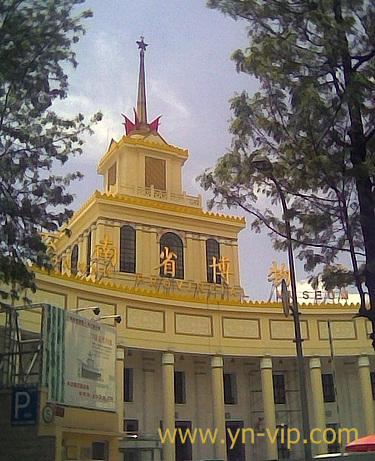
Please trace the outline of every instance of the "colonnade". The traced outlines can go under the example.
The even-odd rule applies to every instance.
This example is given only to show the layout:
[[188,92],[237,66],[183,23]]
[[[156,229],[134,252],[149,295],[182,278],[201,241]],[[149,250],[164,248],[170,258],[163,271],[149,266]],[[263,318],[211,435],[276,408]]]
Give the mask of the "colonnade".
[[[213,419],[214,429],[218,431],[214,446],[215,459],[225,460],[227,456],[225,439],[226,441],[224,394],[223,371],[223,356],[211,356],[211,382]],[[311,428],[317,429],[323,432],[326,428],[326,421],[325,406],[323,397],[321,360],[319,356],[314,356],[307,359],[309,364],[311,405],[312,413],[310,417]],[[174,378],[174,352],[164,352],[162,356],[163,409],[163,430],[169,428],[171,432],[175,429]],[[268,356],[260,358],[260,366],[264,421],[264,427],[268,429],[271,434],[275,434],[276,428],[276,413],[274,399],[272,358]],[[358,369],[360,392],[362,403],[364,422],[366,433],[373,433],[375,428],[373,406],[367,402],[372,402],[372,392],[370,372],[370,363],[367,355],[360,355],[358,359]],[[277,444],[272,442],[269,437],[266,437],[266,455],[269,460],[278,459]],[[175,446],[167,441],[164,447],[164,461],[175,461]],[[320,444],[316,445],[314,450],[318,453],[326,452],[327,448],[326,444],[323,440]]]

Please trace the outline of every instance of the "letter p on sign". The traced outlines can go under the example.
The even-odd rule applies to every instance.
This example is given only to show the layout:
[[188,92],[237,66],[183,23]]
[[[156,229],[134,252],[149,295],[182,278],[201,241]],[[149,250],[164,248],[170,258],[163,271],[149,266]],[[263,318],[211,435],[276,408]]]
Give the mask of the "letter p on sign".
[[26,386],[15,386],[12,390],[11,421],[12,425],[31,425],[36,424],[37,420],[38,398],[38,392],[37,387],[33,386],[28,387]]

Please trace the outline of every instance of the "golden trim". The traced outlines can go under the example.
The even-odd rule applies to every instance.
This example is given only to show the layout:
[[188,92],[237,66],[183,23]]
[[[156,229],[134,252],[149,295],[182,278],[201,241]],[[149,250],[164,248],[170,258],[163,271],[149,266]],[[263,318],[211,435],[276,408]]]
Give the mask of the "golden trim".
[[[121,284],[103,280],[95,282],[91,280],[81,279],[73,275],[68,275],[55,271],[49,271],[34,267],[31,269],[36,273],[42,274],[54,278],[72,282],[77,284],[94,286],[119,292],[162,299],[166,300],[166,302],[170,302],[170,300],[183,301],[195,304],[207,304],[207,295],[196,295],[176,293],[165,293],[149,289],[145,289],[133,286],[128,286]],[[216,298],[212,306],[224,306],[229,308],[238,306],[248,308],[262,308],[263,314],[267,314],[264,309],[276,310],[275,309],[281,310],[281,304],[276,302],[228,299],[222,299]],[[355,305],[338,306],[339,309],[347,311],[352,311],[353,315],[357,312],[352,309],[358,307]],[[310,308],[305,310],[313,311],[314,309]],[[309,307],[307,305],[303,307]]]
[[182,148],[168,144],[160,144],[156,142],[148,141],[144,139],[130,137],[130,136],[123,135],[119,141],[112,140],[105,154],[101,158],[98,163],[97,172],[115,149],[128,144],[134,146],[140,146],[153,149],[158,149],[159,152],[165,151],[175,153],[184,158],[188,158],[188,149]]
[[156,209],[158,209],[199,216],[240,223],[245,225],[245,217],[233,216],[209,211],[205,211],[202,209],[185,205],[180,205],[154,200],[142,198],[135,196],[117,194],[101,192],[99,190],[95,190],[93,194],[75,211],[72,217],[58,230],[57,234],[58,236],[63,233],[64,229],[70,226],[75,221],[77,221],[80,216],[96,199],[100,199],[138,205]]
[[[195,207],[191,207],[184,205],[170,204],[172,203],[142,198],[136,196],[102,193],[98,191],[95,191],[96,196],[106,200],[137,204],[143,206],[171,211],[182,212],[188,214],[198,215],[207,217],[207,216],[223,220],[236,221],[245,224],[245,217],[234,216],[203,210]],[[73,215],[72,219],[76,215]]]

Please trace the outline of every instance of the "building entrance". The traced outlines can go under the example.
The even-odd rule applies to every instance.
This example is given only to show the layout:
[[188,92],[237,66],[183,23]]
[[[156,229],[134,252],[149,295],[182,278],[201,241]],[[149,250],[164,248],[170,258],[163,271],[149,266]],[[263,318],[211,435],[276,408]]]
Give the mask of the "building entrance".
[[[243,421],[226,421],[226,435],[227,457],[228,461],[245,461],[245,445],[242,441],[242,437]],[[237,437],[236,436],[238,430],[240,431]],[[232,437],[228,434],[230,430]],[[235,443],[233,445],[233,439],[235,439]]]
[[[187,429],[191,431],[191,421],[176,421],[175,425],[177,430],[175,442],[175,457],[176,461],[192,461],[192,445],[191,441],[189,437],[186,433]],[[185,439],[184,438],[186,434],[185,442],[183,444],[181,439]]]

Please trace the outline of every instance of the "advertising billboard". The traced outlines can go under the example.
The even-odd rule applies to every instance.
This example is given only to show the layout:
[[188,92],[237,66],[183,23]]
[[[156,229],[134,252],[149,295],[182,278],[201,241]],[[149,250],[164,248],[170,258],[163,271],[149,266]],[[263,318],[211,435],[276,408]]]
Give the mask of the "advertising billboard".
[[44,372],[45,381],[49,391],[49,399],[58,403],[94,409],[115,410],[115,396],[116,380],[115,374],[116,352],[116,332],[115,328],[62,309],[50,306],[45,313],[46,332],[44,336],[45,351]]

